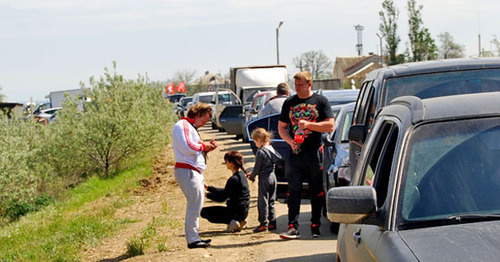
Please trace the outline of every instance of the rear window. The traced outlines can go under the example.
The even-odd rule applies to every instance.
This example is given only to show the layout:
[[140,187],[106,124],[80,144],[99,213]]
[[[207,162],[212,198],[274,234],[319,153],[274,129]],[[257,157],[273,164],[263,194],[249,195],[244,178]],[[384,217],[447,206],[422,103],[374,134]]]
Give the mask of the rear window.
[[386,87],[383,95],[382,106],[387,105],[392,99],[403,96],[412,95],[423,99],[428,98],[454,95],[459,94],[490,92],[500,91],[500,69],[486,69],[482,70],[474,70],[447,72],[428,74],[409,76],[405,77],[391,78],[386,81]]

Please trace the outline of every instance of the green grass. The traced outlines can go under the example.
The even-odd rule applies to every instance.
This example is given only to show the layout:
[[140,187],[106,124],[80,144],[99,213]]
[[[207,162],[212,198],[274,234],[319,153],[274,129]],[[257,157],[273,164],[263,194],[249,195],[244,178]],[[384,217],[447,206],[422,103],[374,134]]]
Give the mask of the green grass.
[[[79,254],[82,247],[96,244],[101,239],[111,234],[126,224],[134,221],[112,218],[118,208],[132,204],[130,196],[133,188],[138,187],[138,180],[151,176],[151,166],[150,161],[144,161],[132,169],[123,172],[112,178],[106,179],[92,178],[73,189],[66,198],[51,205],[38,212],[29,214],[19,220],[0,229],[0,261],[80,261]],[[104,204],[90,205],[94,201],[107,197],[113,197],[114,201],[108,201]]]

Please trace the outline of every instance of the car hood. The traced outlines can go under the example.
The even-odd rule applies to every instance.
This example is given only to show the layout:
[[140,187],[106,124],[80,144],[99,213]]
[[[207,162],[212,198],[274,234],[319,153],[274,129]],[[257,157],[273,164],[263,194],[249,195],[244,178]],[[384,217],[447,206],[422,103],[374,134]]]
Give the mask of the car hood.
[[482,222],[424,228],[398,231],[400,235],[418,259],[420,261],[497,261],[500,256],[500,221],[493,221],[491,222]]

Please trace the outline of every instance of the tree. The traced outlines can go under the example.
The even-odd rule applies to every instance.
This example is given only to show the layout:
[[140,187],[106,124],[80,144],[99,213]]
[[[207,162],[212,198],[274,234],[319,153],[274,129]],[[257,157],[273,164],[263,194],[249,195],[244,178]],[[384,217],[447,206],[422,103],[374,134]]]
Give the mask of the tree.
[[196,74],[196,70],[180,70],[182,71],[177,71],[174,75],[173,79],[172,80],[176,85],[181,82],[183,81],[187,84],[191,82]]
[[124,164],[156,150],[167,143],[169,129],[168,124],[174,122],[175,116],[173,109],[163,98],[163,87],[152,87],[144,77],[140,76],[135,80],[125,80],[123,76],[116,73],[116,63],[113,72],[105,68],[105,74],[97,80],[91,78],[90,82],[91,88],[86,88],[82,83],[82,87],[86,92],[86,96],[92,101],[85,104],[85,112],[80,111],[74,103],[65,104],[64,109],[53,127],[58,135],[52,144],[55,148],[59,148],[59,152],[54,153],[54,161],[60,159],[61,163],[69,162],[68,157],[77,159],[81,163],[72,163],[79,169],[86,172],[90,170],[104,177],[110,176]]
[[408,6],[409,27],[410,53],[408,59],[411,61],[418,61],[431,60],[436,59],[437,55],[437,48],[434,40],[431,36],[428,28],[423,27],[423,22],[421,16],[422,5],[417,6],[415,0],[408,0]]
[[314,79],[324,79],[331,76],[331,70],[332,63],[330,59],[321,51],[308,51],[293,59],[293,64],[294,62],[295,67],[302,71],[306,70],[310,72]]
[[490,41],[494,46],[495,44],[496,50],[497,57],[498,56],[500,56],[500,40],[498,40],[496,35],[493,35],[493,39]]
[[379,29],[383,36],[385,34],[386,45],[385,47],[389,54],[389,60],[388,64],[391,65],[398,64],[399,62],[396,54],[398,47],[399,43],[401,40],[397,33],[397,22],[399,14],[399,10],[395,6],[393,0],[385,0],[382,4],[383,10],[379,12],[381,22],[379,26]]
[[440,43],[439,52],[439,58],[447,59],[450,58],[459,58],[464,57],[464,53],[465,47],[462,45],[455,43],[453,37],[449,32],[439,33],[438,38],[441,44]]

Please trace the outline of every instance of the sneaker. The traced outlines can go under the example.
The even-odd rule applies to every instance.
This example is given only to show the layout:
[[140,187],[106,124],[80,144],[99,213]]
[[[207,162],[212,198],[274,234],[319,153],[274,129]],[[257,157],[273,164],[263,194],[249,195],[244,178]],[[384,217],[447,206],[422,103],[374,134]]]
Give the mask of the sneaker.
[[270,231],[275,230],[277,229],[276,222],[277,221],[270,221],[268,225],[268,230]]
[[226,231],[231,233],[235,232],[240,229],[240,224],[239,222],[235,220],[231,220],[227,227]]
[[197,242],[190,243],[189,242],[188,247],[189,249],[200,248],[205,248],[210,246],[211,245],[210,242],[200,241],[195,241]]
[[320,229],[320,225],[318,224],[312,224],[310,225],[311,231],[311,236],[314,238],[320,237],[321,236]]
[[294,225],[289,225],[287,231],[285,232],[280,234],[280,238],[285,239],[295,239],[300,238],[299,231],[292,226]]
[[255,228],[253,230],[254,234],[255,233],[266,231],[267,227],[267,224],[265,223],[263,223],[261,224]]

